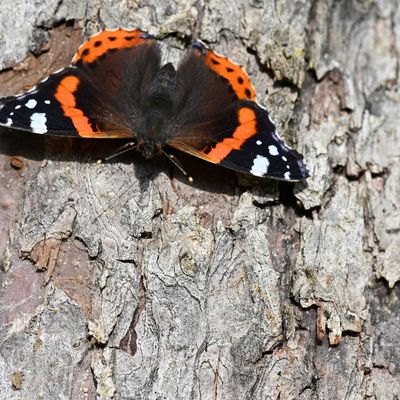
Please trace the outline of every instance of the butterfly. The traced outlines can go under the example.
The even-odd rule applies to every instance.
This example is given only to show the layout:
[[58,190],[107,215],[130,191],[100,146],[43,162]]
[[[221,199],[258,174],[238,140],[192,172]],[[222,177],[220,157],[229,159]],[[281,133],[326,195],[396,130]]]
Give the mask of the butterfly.
[[14,129],[42,134],[91,138],[129,138],[146,158],[162,154],[165,148],[171,147],[212,163],[244,173],[281,180],[296,181],[308,178],[309,173],[301,155],[286,144],[277,133],[267,111],[256,102],[256,93],[249,78],[241,66],[207,48],[202,42],[197,40],[175,69],[172,63],[161,64],[161,49],[155,37],[139,29],[131,30],[118,29],[102,31],[91,37],[79,47],[70,66],[53,74],[25,93],[0,99],[0,125]]

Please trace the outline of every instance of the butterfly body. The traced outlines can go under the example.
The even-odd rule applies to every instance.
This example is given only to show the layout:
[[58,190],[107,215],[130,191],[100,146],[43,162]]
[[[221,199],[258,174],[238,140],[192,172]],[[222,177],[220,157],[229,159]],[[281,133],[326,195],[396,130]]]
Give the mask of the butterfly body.
[[177,84],[176,71],[172,64],[168,63],[161,67],[150,84],[148,88],[144,88],[144,100],[141,107],[141,112],[142,116],[136,136],[137,142],[137,148],[146,158],[150,158],[156,155],[161,155],[163,147],[167,145],[168,137],[168,125],[174,113],[176,105],[176,90]]
[[206,48],[202,43],[196,42],[176,68],[169,62],[161,66],[161,50],[154,37],[140,30],[119,30],[105,30],[90,38],[78,50],[70,66],[54,74],[27,93],[0,99],[0,125],[41,134],[98,138],[129,138],[135,142],[139,151],[147,158],[162,154],[164,147],[172,147],[215,164],[257,176],[292,181],[308,178],[308,172],[300,154],[286,145],[278,135],[267,111],[255,102],[255,91],[247,75],[240,66]]

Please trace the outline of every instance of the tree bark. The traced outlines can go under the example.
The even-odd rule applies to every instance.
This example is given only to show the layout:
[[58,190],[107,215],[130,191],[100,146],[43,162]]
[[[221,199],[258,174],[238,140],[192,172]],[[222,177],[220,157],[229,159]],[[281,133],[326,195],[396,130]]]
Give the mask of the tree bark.
[[255,85],[259,102],[267,106],[283,137],[303,154],[312,173],[307,182],[293,185],[251,179],[186,156],[180,159],[195,181],[192,185],[164,159],[145,160],[136,153],[101,165],[96,160],[113,152],[121,143],[53,138],[0,129],[0,280],[0,399],[15,399],[265,399],[394,399],[400,397],[400,209],[400,130],[398,121],[400,109],[400,6],[398,0],[308,0],[197,1],[23,0],[0,5],[0,94],[4,96],[23,91],[57,69],[68,65],[82,38],[103,28],[139,27],[161,36],[165,55],[176,63],[194,36],[205,40],[217,51],[244,65]]

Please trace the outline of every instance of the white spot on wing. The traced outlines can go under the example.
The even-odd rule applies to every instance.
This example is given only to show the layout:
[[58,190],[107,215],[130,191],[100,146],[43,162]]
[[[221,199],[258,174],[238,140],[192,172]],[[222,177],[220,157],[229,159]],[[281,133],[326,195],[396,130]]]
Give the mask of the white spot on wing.
[[290,172],[285,172],[284,175],[284,179],[286,180],[290,180]]
[[13,116],[14,114],[14,112],[10,112],[10,114],[8,115]]
[[45,113],[33,113],[31,117],[31,123],[30,125],[34,133],[38,133],[42,134],[47,132],[47,128],[46,124],[47,120]]
[[267,174],[268,168],[270,164],[269,159],[260,155],[257,155],[255,159],[253,161],[253,165],[250,171],[250,173],[256,176],[263,176]]
[[256,142],[257,145],[261,145],[262,143],[262,141],[258,140]]
[[282,159],[283,161],[287,161],[287,158],[284,156],[282,156]]
[[16,104],[15,109],[17,109],[21,108],[21,105],[17,105]]
[[277,147],[274,145],[270,145],[268,146],[269,154],[275,156],[279,154]]
[[46,104],[50,104],[51,103],[50,100],[44,100],[45,105]]
[[32,109],[36,107],[37,103],[37,101],[33,99],[31,99],[24,105],[28,108]]
[[13,124],[13,120],[10,118],[8,118],[6,124],[4,124],[8,127],[9,127]]

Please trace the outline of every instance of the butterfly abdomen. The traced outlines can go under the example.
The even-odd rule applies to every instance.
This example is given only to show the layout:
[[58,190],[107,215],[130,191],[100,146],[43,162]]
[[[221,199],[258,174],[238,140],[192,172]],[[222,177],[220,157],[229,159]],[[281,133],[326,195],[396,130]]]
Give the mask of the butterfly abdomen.
[[172,64],[170,63],[165,65],[158,71],[145,94],[144,105],[145,110],[148,110],[152,108],[156,109],[166,114],[171,114],[173,111],[175,102],[177,81],[176,76],[176,71]]

